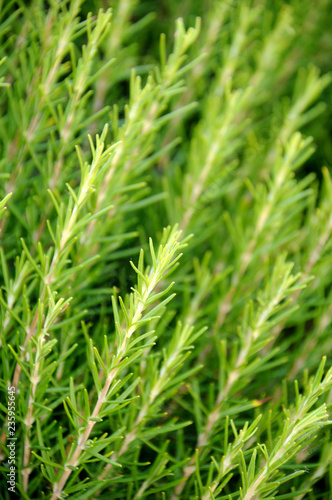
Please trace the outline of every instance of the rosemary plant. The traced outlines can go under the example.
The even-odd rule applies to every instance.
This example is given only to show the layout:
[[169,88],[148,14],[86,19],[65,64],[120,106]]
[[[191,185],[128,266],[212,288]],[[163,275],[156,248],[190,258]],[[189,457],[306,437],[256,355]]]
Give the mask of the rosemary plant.
[[332,237],[331,122],[331,35],[328,16],[332,1],[210,0],[188,2],[137,0],[33,0],[0,2],[0,215],[1,499],[135,499],[185,500],[332,499],[332,447],[329,429],[332,397],[331,336]]

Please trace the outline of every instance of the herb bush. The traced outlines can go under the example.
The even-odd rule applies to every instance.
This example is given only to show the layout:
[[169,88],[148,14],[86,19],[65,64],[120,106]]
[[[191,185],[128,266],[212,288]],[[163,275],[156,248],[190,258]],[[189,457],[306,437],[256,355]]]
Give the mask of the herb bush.
[[332,464],[329,411],[331,405],[332,183],[328,166],[331,162],[331,62],[330,1],[210,0],[189,2],[136,0],[100,1],[0,1],[1,65],[0,118],[0,231],[1,427],[1,498],[44,499],[287,499],[332,499]]

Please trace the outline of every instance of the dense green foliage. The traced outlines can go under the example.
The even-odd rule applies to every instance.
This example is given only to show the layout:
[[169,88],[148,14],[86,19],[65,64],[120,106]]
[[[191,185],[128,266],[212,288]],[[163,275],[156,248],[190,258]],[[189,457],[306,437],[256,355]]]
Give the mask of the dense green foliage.
[[[0,1],[0,188],[1,498],[44,499],[243,499],[332,499],[332,449],[329,417],[332,401],[331,334],[332,263],[331,96],[331,0],[244,0],[160,1],[142,0],[30,0]],[[10,484],[9,464],[13,463],[14,486]]]

